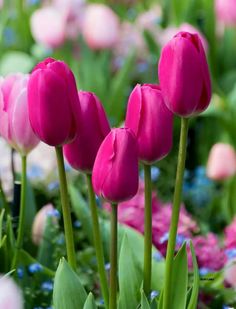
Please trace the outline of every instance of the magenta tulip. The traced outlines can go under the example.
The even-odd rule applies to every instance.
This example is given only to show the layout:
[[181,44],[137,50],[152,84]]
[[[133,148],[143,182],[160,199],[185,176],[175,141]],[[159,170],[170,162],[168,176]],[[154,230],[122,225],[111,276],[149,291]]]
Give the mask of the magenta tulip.
[[79,114],[79,122],[78,133],[76,139],[71,143],[64,146],[63,148],[65,156],[70,165],[74,168],[89,173],[91,173],[97,153],[101,143],[109,132],[110,128],[105,112],[102,105],[96,96],[90,92],[80,91],[78,92],[81,109],[81,114]]
[[210,103],[211,93],[211,85],[208,67],[203,47],[200,39],[197,34],[191,34],[187,32],[179,32],[163,49],[161,55],[158,72],[163,96],[166,106],[174,113],[183,117],[187,117],[198,114],[206,109]]
[[145,163],[150,164],[165,157],[170,152],[172,145],[173,115],[169,110],[164,103],[160,87],[156,85],[146,84],[142,86],[138,84],[131,93],[128,103],[125,125],[133,130],[137,138],[138,144],[139,159]]
[[130,128],[120,128],[118,129],[112,129],[110,133],[106,136],[99,149],[95,160],[92,177],[93,186],[96,194],[101,196],[110,202],[117,203],[132,198],[136,193],[138,189],[138,151],[136,138]]
[[67,65],[63,62],[48,58],[36,66],[30,77],[28,87],[28,101],[30,122],[34,131],[40,140],[52,146],[59,146],[71,142],[76,137],[78,117],[80,110],[79,100],[76,87],[76,83],[73,74]]
[[34,133],[30,125],[28,109],[27,88],[29,77],[30,76],[22,74],[13,74],[8,76],[0,82],[0,133],[2,136],[9,144],[23,155],[27,155],[39,142],[39,140]]

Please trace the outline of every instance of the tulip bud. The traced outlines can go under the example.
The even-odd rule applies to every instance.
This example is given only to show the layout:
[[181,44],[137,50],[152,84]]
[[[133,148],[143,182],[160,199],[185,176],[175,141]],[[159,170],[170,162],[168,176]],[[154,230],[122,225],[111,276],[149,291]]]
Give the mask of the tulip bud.
[[228,178],[232,176],[236,173],[236,154],[234,149],[231,145],[220,143],[216,143],[212,148],[210,152],[207,164],[207,176],[212,179],[215,180],[223,180]]
[[92,49],[101,49],[112,48],[117,41],[119,36],[119,21],[117,16],[108,6],[101,4],[90,4],[86,9],[82,28],[83,36],[88,46]]
[[35,10],[31,17],[30,23],[32,35],[36,42],[50,48],[54,48],[58,47],[63,44],[65,40],[66,28],[66,21],[63,14],[60,11],[53,7],[45,7]]
[[106,136],[99,149],[95,160],[92,177],[92,181],[95,193],[101,196],[111,202],[117,203],[132,198],[136,193],[138,189],[138,152],[136,139],[132,131],[128,128],[119,128],[117,129],[112,129],[110,133]]
[[235,258],[233,259],[228,261],[225,266],[224,271],[224,277],[225,281],[229,284],[234,288],[236,288],[236,260]]
[[93,167],[97,152],[102,142],[110,130],[109,124],[104,110],[102,105],[96,96],[92,92],[78,91],[81,110],[80,121],[78,129],[78,133],[76,139],[71,143],[64,146],[63,148],[66,159],[73,168],[81,170],[85,172],[91,173]]
[[36,135],[44,142],[52,146],[59,146],[71,142],[76,137],[78,116],[80,109],[75,80],[73,74],[67,65],[63,62],[48,58],[36,66],[30,77],[28,87],[28,96],[29,116],[32,127]]
[[236,4],[235,0],[216,0],[215,3],[215,7],[217,18],[218,20],[222,22],[226,25],[233,26],[231,25],[236,25]]
[[8,276],[1,276],[0,279],[0,308],[4,309],[23,309],[23,297],[22,293],[20,289],[16,284],[13,279]]
[[2,136],[9,144],[23,155],[28,154],[39,142],[39,140],[34,133],[31,127],[29,119],[28,105],[27,92],[27,86],[29,77],[30,76],[18,73],[20,74],[13,74],[8,76],[0,81],[0,133]]
[[44,206],[39,210],[34,219],[32,227],[32,239],[34,244],[38,245],[41,243],[44,231],[46,225],[46,221],[48,216],[54,216],[52,222],[57,222],[57,211],[53,206],[52,204],[48,204]]
[[178,32],[172,39],[162,50],[158,71],[163,96],[166,106],[174,113],[183,117],[187,117],[195,115],[205,110],[209,106],[211,95],[211,84],[205,53],[200,39],[197,34],[191,34],[187,32]]
[[150,164],[165,157],[171,149],[172,143],[173,115],[165,105],[163,100],[161,91],[158,85],[145,84],[142,86],[138,84],[132,92],[129,98],[126,116],[125,126],[131,128],[137,137],[138,145],[139,159],[144,162]]

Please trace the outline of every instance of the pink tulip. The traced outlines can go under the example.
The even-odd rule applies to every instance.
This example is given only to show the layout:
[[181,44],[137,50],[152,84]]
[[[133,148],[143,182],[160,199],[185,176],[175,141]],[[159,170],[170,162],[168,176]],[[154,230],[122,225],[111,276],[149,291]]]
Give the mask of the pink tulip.
[[64,153],[66,158],[69,163],[73,168],[81,170],[91,174],[94,163],[96,155],[101,143],[109,132],[110,128],[105,112],[102,105],[96,96],[92,92],[78,91],[81,109],[81,115],[79,115],[80,121],[78,130],[78,134],[75,140],[71,143],[64,146]]
[[226,25],[236,25],[236,1],[234,0],[216,0],[215,3],[215,7],[216,13],[218,20],[225,24]]
[[23,294],[19,287],[16,284],[13,279],[8,276],[1,276],[0,279],[0,308],[5,309],[22,309],[24,308],[23,303]]
[[29,119],[28,105],[27,92],[27,87],[29,76],[21,74],[12,74],[1,80],[0,85],[0,133],[2,136],[9,144],[23,155],[28,154],[39,142],[31,127]]
[[225,238],[224,243],[225,241],[225,247],[228,249],[232,249],[236,248],[236,236],[235,238],[236,232],[236,217],[234,217],[231,223],[226,227],[224,232],[225,234]]
[[55,48],[60,46],[64,43],[65,39],[66,25],[66,21],[63,13],[58,10],[52,6],[53,7],[44,7],[37,10],[32,14],[30,22],[31,29],[32,35],[36,42],[40,44],[47,46],[45,47]]
[[191,34],[187,32],[181,32],[176,35],[173,38],[162,50],[158,71],[159,75],[160,83],[165,103],[172,112],[183,117],[190,117],[203,111],[209,106],[211,95],[211,83],[206,58],[201,41],[197,34]]
[[117,41],[119,36],[119,20],[117,16],[109,7],[102,4],[92,4],[87,7],[85,12],[83,24],[83,31],[82,29],[84,39],[88,46],[92,49],[103,49],[112,48]]
[[230,145],[222,143],[216,143],[212,148],[210,152],[207,164],[207,176],[212,179],[215,180],[223,180],[228,178],[232,176],[236,173],[236,154],[234,148]]
[[111,202],[117,203],[132,198],[136,193],[138,189],[138,152],[136,139],[132,131],[127,128],[120,128],[118,129],[112,129],[110,133],[106,136],[99,149],[95,160],[92,177],[93,186],[96,194],[101,196]]
[[[48,204],[44,206],[39,210],[34,219],[32,227],[32,239],[34,244],[38,245],[41,243],[44,231],[46,225],[46,221],[48,216],[52,216],[55,211],[56,211],[52,204]],[[54,215],[52,222],[55,223],[57,222],[57,219]]]
[[76,137],[78,117],[80,110],[79,100],[76,87],[76,83],[73,74],[67,65],[63,62],[48,58],[36,66],[30,77],[28,87],[28,96],[29,116],[32,127],[37,136],[44,142],[52,146],[59,146],[71,142]]
[[224,278],[227,283],[234,288],[236,288],[236,259],[232,259],[227,262],[224,268]]
[[172,145],[173,114],[168,109],[165,105],[163,100],[161,91],[158,85],[145,84],[142,86],[138,84],[131,93],[128,103],[125,125],[133,130],[137,138],[138,143],[139,157],[140,160],[150,164],[165,157],[170,152]]

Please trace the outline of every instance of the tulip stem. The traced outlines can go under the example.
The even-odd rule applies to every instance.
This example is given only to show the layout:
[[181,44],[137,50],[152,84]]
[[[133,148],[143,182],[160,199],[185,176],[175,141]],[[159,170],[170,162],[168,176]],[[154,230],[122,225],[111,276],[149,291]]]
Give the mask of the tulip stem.
[[15,251],[13,256],[12,265],[12,269],[15,269],[17,266],[19,257],[19,253],[23,246],[24,234],[25,221],[26,207],[26,200],[27,180],[27,173],[26,175],[27,167],[27,157],[22,155],[21,160],[22,166],[21,179],[21,183],[20,204],[20,208],[19,221],[17,235]]
[[143,288],[146,295],[149,300],[150,289],[151,287],[151,279],[152,257],[152,200],[151,179],[151,166],[146,164],[144,164],[144,168],[145,190],[145,216],[144,237],[144,277]]
[[62,208],[64,224],[65,236],[66,242],[67,256],[69,265],[74,269],[72,270],[76,270],[76,257],[75,253],[74,240],[72,224],[70,209],[68,194],[67,182],[64,164],[64,160],[63,155],[62,148],[60,145],[59,147],[55,147],[56,151],[58,168],[60,184],[60,191]]
[[168,242],[166,260],[165,274],[164,297],[163,301],[164,305],[164,309],[170,309],[171,293],[172,293],[171,288],[171,277],[173,269],[173,264],[175,249],[178,224],[180,207],[182,195],[183,178],[184,174],[186,154],[187,143],[188,127],[188,123],[189,119],[181,117],[181,129],[179,147],[178,159],[175,186],[173,204],[171,222],[169,234],[169,238]]
[[111,209],[112,207],[111,214],[111,229],[110,250],[110,284],[109,303],[109,309],[116,309],[117,307],[117,204],[111,204]]
[[107,281],[105,268],[104,255],[102,243],[101,238],[97,208],[95,197],[95,196],[92,185],[91,176],[90,174],[86,174],[88,188],[89,200],[90,209],[92,218],[93,232],[94,245],[97,259],[98,269],[99,274],[100,278],[102,294],[104,299],[106,309],[107,308],[108,308],[109,303],[108,290],[108,285]]

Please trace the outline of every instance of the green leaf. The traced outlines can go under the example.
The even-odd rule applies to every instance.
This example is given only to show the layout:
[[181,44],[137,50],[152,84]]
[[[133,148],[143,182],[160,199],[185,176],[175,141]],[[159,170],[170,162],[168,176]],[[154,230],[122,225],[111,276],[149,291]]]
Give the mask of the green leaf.
[[197,261],[195,253],[193,246],[192,241],[190,241],[190,247],[192,256],[193,266],[194,276],[193,281],[193,285],[190,300],[187,308],[190,309],[196,309],[198,300],[199,284],[200,280],[199,279],[199,274]]
[[139,302],[139,297],[140,293],[139,291],[141,284],[142,278],[141,273],[138,268],[135,262],[127,235],[124,235],[121,247],[119,261],[119,286],[120,290],[119,297],[119,309],[125,309],[136,308]]
[[186,243],[184,243],[180,250],[178,252],[174,259],[173,266],[173,270],[171,284],[171,309],[181,309],[185,308],[186,304],[187,296],[188,274],[188,267],[187,258]]
[[97,307],[95,303],[94,297],[92,293],[90,292],[84,304],[84,305],[83,309],[96,309]]
[[1,242],[3,230],[3,219],[5,210],[3,208],[0,214],[0,242]]
[[29,73],[33,67],[34,66],[34,62],[32,58],[27,54],[23,52],[19,51],[10,51],[3,55],[3,56],[0,62],[0,74],[5,76],[6,75],[10,73],[19,72],[25,73]]
[[143,290],[141,292],[141,309],[149,309],[151,308],[147,299]]
[[67,308],[74,309],[82,308],[86,300],[87,296],[86,292],[79,279],[77,275],[70,267],[64,258],[62,258],[57,269],[55,277],[53,293],[53,304],[56,309],[69,309]]

